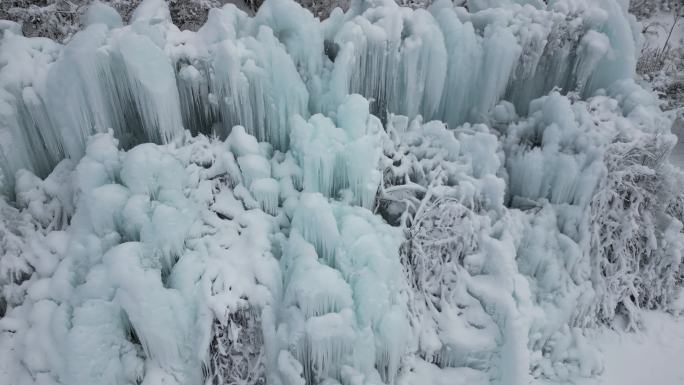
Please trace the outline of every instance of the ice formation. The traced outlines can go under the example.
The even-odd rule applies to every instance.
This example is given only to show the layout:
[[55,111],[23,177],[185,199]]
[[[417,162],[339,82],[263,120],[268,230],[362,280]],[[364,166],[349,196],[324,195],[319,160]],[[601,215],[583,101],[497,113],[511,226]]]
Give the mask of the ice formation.
[[96,2],[88,11],[86,27],[64,46],[46,39],[23,37],[15,24],[0,23],[0,372],[14,384],[388,384],[527,384],[535,377],[561,382],[602,373],[601,357],[585,336],[589,328],[624,317],[630,327],[638,328],[640,308],[672,309],[680,293],[684,175],[666,161],[674,140],[653,96],[632,81],[638,34],[622,0],[468,0],[466,9],[442,0],[425,9],[402,8],[387,0],[353,2],[347,13],[338,9],[322,22],[291,0],[268,0],[252,18],[231,4],[210,11],[205,25],[195,32],[175,28],[163,0],[144,0],[126,26],[109,7]]

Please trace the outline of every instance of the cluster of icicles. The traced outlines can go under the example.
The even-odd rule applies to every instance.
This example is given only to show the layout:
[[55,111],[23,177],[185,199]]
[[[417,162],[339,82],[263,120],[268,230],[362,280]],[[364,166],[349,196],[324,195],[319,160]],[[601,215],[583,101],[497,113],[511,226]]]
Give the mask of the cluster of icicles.
[[512,5],[487,9],[480,1],[469,1],[470,13],[445,1],[437,2],[428,9],[413,10],[396,6],[393,2],[354,2],[346,14],[337,9],[322,23],[292,1],[268,1],[253,18],[231,5],[210,10],[206,24],[196,32],[177,30],[164,7],[147,0],[134,12],[130,25],[124,26],[113,10],[97,6],[88,19],[90,24],[64,46],[42,39],[25,39],[11,23],[3,26],[0,75],[0,159],[5,189],[10,191],[14,172],[23,167],[45,176],[63,157],[78,159],[83,155],[88,135],[112,129],[124,148],[143,142],[167,143],[186,130],[225,137],[234,125],[242,125],[260,141],[270,142],[276,149],[287,150],[294,114],[305,118],[318,112],[333,117],[346,96],[356,92],[371,101],[371,112],[382,118],[388,113],[442,120],[452,128],[462,123],[483,121],[500,99],[512,100],[519,112],[525,112],[530,101],[556,88],[588,95],[623,78],[629,78],[633,70],[635,48],[626,12],[613,0],[598,2],[557,1],[548,6]]

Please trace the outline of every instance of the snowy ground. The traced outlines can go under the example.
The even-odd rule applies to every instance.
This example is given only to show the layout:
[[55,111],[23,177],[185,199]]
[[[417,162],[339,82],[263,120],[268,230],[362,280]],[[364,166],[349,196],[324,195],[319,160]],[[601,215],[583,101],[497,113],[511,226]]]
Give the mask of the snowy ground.
[[[580,385],[677,385],[684,384],[684,365],[680,362],[684,354],[684,319],[674,317],[668,314],[659,312],[649,312],[644,315],[644,330],[637,333],[628,333],[605,329],[597,334],[595,341],[604,355],[605,370],[602,376],[594,379],[584,379],[567,384]],[[559,385],[554,382],[538,381],[533,385]]]
[[578,382],[577,385],[679,385],[684,384],[684,366],[681,361],[684,356],[684,321],[681,317],[677,319],[667,313],[651,312],[644,315],[645,330],[638,333],[625,333],[608,330],[601,332],[597,337],[597,342],[604,354],[605,372],[600,378]]
[[605,354],[606,368],[603,383],[607,385],[641,385],[645,384],[674,385],[684,384],[684,365],[680,362],[684,354],[684,322],[682,318],[676,319],[668,314],[660,313],[646,313],[645,318],[646,330],[641,333],[624,335],[614,332],[606,332],[598,338]]

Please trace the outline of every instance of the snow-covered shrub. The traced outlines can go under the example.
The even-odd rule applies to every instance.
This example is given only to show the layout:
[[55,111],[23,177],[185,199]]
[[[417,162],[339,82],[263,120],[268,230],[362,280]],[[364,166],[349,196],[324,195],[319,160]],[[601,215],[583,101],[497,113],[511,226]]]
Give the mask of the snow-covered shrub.
[[[133,12],[142,0],[42,0],[38,1],[16,0],[10,0],[0,3],[0,20],[12,20],[21,24],[24,35],[46,37],[58,41],[67,41],[88,22],[86,9],[93,3],[102,3],[110,6],[117,11],[122,19],[126,22],[130,21]],[[220,7],[226,1],[218,0],[168,0],[172,21],[181,29],[187,29],[195,31],[206,22],[208,11],[212,8]]]
[[[673,192],[663,188],[664,181],[670,177],[664,164],[672,144],[670,138],[647,136],[628,142],[615,142],[608,147],[605,157],[607,176],[593,198],[591,205],[592,251],[597,261],[594,283],[599,294],[598,315],[603,322],[610,322],[617,312],[629,317],[629,322],[637,322],[637,309],[667,308],[678,292],[677,281],[682,261],[681,217],[673,217],[667,213],[667,202],[674,199],[666,194]],[[676,193],[675,200],[682,193]]]
[[189,30],[196,31],[206,22],[208,11],[213,8],[217,8],[221,6],[223,2],[219,0],[169,0],[169,7],[172,20],[177,27],[182,30]]
[[667,110],[676,109],[684,106],[684,83],[680,75],[684,67],[684,38],[681,33],[684,27],[684,5],[680,2],[672,3],[666,0],[658,1],[646,1],[642,0],[632,2],[630,10],[636,15],[642,25],[642,29],[645,39],[637,64],[637,73],[643,77],[665,102],[662,107]]
[[228,316],[227,320],[215,320],[212,329],[213,337],[209,347],[210,361],[208,380],[210,384],[215,385],[241,384],[248,385],[265,385],[266,381],[264,364],[263,339],[259,313],[246,309],[236,311]]
[[68,38],[80,29],[79,19],[89,1],[79,0],[74,1],[60,0],[42,0],[38,1],[24,0],[9,0],[3,1],[0,5],[0,19],[14,20],[22,24],[22,30],[26,36],[37,36],[46,37],[54,40],[61,41]]
[[4,197],[0,197],[0,271],[0,313],[4,314],[7,307],[12,308],[24,302],[27,288],[32,284],[28,280],[34,281],[52,275],[60,259],[65,255],[68,237],[63,231],[67,228],[73,212],[72,191],[70,187],[73,164],[66,159],[58,165],[50,176],[44,181],[26,170],[19,171],[17,177],[16,196],[16,207],[6,201]]
[[629,3],[629,11],[640,19],[644,19],[652,16],[658,12],[662,12],[669,13],[681,8],[682,6],[681,2],[674,0],[631,0]]
[[8,306],[17,306],[23,302],[26,288],[21,285],[32,276],[34,269],[30,262],[33,258],[26,256],[29,252],[26,240],[35,236],[35,226],[15,208],[11,206],[3,199],[0,203],[0,252],[2,256],[0,260],[0,317],[4,316]]
[[[504,216],[504,181],[496,175],[501,171],[501,150],[496,137],[483,125],[460,127],[453,131],[447,130],[443,123],[435,121],[424,124],[417,118],[408,125],[405,117],[391,117],[388,129],[392,142],[386,146],[386,169],[379,209],[388,220],[401,223],[407,238],[402,246],[401,257],[411,289],[409,307],[417,339],[417,356],[441,367],[467,367],[488,373],[494,379],[502,379],[511,384],[525,383],[529,364],[527,354],[520,356],[520,352],[527,349],[525,334],[529,332],[526,324],[529,295],[514,263],[515,255],[512,234],[504,230],[512,219]],[[499,287],[488,286],[492,280],[502,280]],[[467,333],[468,339],[460,338]]]

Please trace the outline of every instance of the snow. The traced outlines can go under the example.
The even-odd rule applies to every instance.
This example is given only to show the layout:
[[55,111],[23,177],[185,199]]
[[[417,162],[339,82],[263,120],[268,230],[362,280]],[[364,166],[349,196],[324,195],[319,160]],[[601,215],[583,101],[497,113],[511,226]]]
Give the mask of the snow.
[[[644,45],[644,48],[651,48],[662,49],[665,45],[666,41],[671,49],[676,50],[684,44],[684,25],[681,21],[673,26],[674,20],[674,13],[667,13],[659,11],[649,17],[640,21],[640,24],[646,29]],[[672,35],[669,41],[666,40],[672,28]]]
[[[675,385],[684,382],[684,368],[678,363],[682,353],[684,338],[684,324],[682,320],[669,314],[657,312],[646,312],[644,316],[644,330],[636,333],[628,333],[623,330],[613,330],[607,329],[597,330],[592,337],[593,342],[601,351],[604,358],[604,372],[596,379],[579,379],[571,382],[580,385],[637,385],[647,383],[666,385]],[[534,385],[547,385],[552,383],[545,381],[533,381]]]
[[[587,385],[638,385],[646,383],[654,383],[664,385],[678,385],[684,380],[684,370],[679,363],[684,340],[684,325],[681,319],[676,318],[671,315],[658,312],[649,312],[644,314],[644,330],[636,333],[630,333],[623,330],[599,329],[592,334],[592,343],[597,346],[604,358],[602,374],[594,378],[575,378],[567,384]],[[465,384],[485,384],[489,382],[480,372],[465,368],[456,368],[440,371],[426,363],[419,361],[415,363],[410,377],[406,377],[403,383],[410,384],[419,383],[442,384],[452,384],[456,381],[461,381]],[[565,382],[555,382],[547,380],[532,380],[533,385],[565,384]]]

